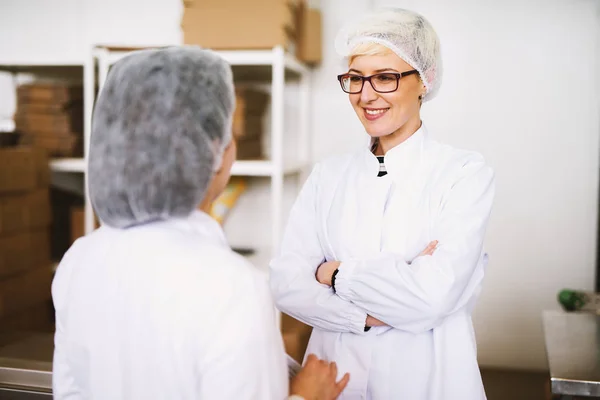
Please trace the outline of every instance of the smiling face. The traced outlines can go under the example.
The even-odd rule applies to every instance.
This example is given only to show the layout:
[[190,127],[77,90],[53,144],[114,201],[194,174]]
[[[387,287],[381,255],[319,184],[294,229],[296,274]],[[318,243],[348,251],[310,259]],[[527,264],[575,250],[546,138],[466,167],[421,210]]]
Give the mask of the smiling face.
[[[377,93],[369,82],[365,82],[362,91],[356,94],[349,94],[350,101],[356,113],[368,134],[374,138],[390,137],[386,140],[393,140],[399,143],[414,133],[420,126],[420,109],[421,101],[419,97],[425,93],[425,87],[417,74],[401,77],[396,91],[388,93]],[[381,54],[359,55],[351,58],[348,73],[364,76],[369,76],[385,72],[400,73],[415,69],[391,51],[386,51]]]

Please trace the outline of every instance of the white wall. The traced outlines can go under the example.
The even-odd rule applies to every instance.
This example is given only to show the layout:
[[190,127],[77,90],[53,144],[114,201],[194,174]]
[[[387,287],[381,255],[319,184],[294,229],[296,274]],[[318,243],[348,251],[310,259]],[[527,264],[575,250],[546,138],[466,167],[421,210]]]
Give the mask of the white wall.
[[[423,116],[430,129],[441,141],[482,152],[497,173],[497,197],[486,246],[491,256],[486,283],[475,317],[481,365],[541,369],[546,368],[540,317],[542,309],[556,308],[556,293],[563,287],[592,289],[594,276],[595,228],[597,220],[600,119],[600,81],[594,73],[600,70],[600,5],[592,0],[527,0],[481,1],[455,0],[450,4],[441,0],[398,1],[322,0],[325,60],[313,75],[312,102],[313,153],[315,160],[362,145],[366,137],[334,77],[342,69],[333,47],[335,34],[343,22],[377,5],[392,4],[422,12],[435,26],[442,40],[445,69],[444,83],[439,97],[423,106]],[[156,44],[177,43],[180,39],[179,22],[180,0],[127,1],[75,0],[3,0],[0,4],[0,63],[8,56],[81,57],[89,43],[124,40],[136,44]],[[241,242],[245,233],[260,232],[266,224],[252,210],[269,200],[263,185],[253,188],[259,195],[246,202],[250,212],[238,212],[231,221],[253,221],[238,232],[229,226],[230,235]],[[83,15],[82,20],[70,20],[71,13]],[[0,97],[0,117],[3,104],[11,102]],[[68,32],[74,32],[74,37],[63,40]]]
[[[488,232],[487,247],[491,257],[484,290],[475,315],[480,361],[485,366],[544,369],[546,365],[540,316],[543,309],[557,309],[556,295],[561,288],[593,289],[598,191],[600,116],[600,81],[597,74],[600,69],[600,3],[592,1],[477,1],[408,0],[404,1],[374,1],[375,5],[394,5],[412,9],[425,15],[435,27],[442,41],[445,75],[439,97],[423,106],[423,119],[436,138],[454,145],[482,152],[497,173],[497,197]],[[371,5],[370,1],[323,0],[325,61],[315,75],[313,91],[315,158],[321,159],[331,152],[345,151],[364,142],[365,134],[334,79],[340,70],[332,44],[337,30],[346,19],[359,14]]]
[[[68,63],[81,65],[94,44],[125,44],[133,46],[179,44],[182,38],[180,23],[183,8],[181,0],[51,0],[0,0],[0,65],[13,64],[43,64]],[[15,106],[13,81],[8,73],[0,72],[0,122],[4,119],[12,117]]]

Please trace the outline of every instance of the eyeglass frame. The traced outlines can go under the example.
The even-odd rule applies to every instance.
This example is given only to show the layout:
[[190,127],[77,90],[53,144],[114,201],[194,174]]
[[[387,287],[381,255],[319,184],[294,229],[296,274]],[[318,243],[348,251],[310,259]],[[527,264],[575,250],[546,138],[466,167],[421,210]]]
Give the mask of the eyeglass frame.
[[[348,73],[338,75],[337,78],[343,91],[348,94],[357,94],[361,93],[364,87],[365,82],[368,81],[374,91],[378,93],[390,93],[394,92],[398,90],[400,78],[418,73],[420,73],[416,70],[409,70],[411,71],[400,72],[402,73],[392,72],[384,72],[376,74],[369,76],[364,76],[356,74],[352,74]],[[394,75],[396,78],[396,86],[393,90],[389,90],[383,91],[377,90],[371,81],[372,78],[381,75]],[[347,76],[354,77],[360,77],[362,81],[361,87],[359,91],[355,92],[346,91],[342,82],[342,78]]]

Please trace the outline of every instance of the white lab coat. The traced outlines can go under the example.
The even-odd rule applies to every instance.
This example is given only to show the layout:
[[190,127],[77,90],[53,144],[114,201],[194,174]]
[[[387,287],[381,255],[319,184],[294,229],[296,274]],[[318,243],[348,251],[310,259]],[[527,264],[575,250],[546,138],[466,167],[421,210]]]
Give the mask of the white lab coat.
[[285,399],[288,393],[287,369],[281,336],[275,324],[274,311],[266,276],[227,247],[221,227],[205,213],[195,212],[190,217],[154,223],[123,230],[102,227],[90,235],[77,241],[65,256],[58,269],[52,289],[57,315],[53,372],[54,399],[144,400],[153,399]]
[[[471,318],[472,309],[481,287],[486,259],[482,249],[484,235],[494,196],[493,172],[476,153],[458,150],[434,141],[423,126],[406,141],[386,153],[385,162],[388,175],[378,178],[379,162],[367,147],[354,154],[332,158],[316,166],[292,209],[279,256],[271,262],[271,288],[277,305],[281,310],[314,327],[307,352],[338,363],[340,375],[349,371],[352,378],[341,399],[474,400],[486,399],[476,359],[476,344]],[[326,261],[341,261],[335,284],[337,292],[315,280],[316,267]],[[383,321],[390,327],[378,327],[363,332],[367,313]],[[433,240],[439,240],[439,246],[433,256],[416,257]]]

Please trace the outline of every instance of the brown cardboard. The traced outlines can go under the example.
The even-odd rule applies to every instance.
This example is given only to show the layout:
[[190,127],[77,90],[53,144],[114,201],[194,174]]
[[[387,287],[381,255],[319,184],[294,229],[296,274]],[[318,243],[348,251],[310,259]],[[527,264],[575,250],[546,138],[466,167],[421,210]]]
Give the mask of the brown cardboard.
[[67,104],[83,98],[83,86],[74,86],[67,83],[33,83],[21,85],[17,88],[17,95],[19,102],[26,103],[38,103]]
[[17,314],[22,311],[43,303],[51,298],[51,283],[53,274],[50,265],[45,265],[34,269],[22,274],[14,276],[8,279],[0,280],[0,318]]
[[235,0],[204,0],[184,9],[182,24],[185,44],[192,44],[214,49],[265,49],[277,46],[282,46],[287,49],[291,48],[297,34],[295,8],[284,0],[261,0],[257,1]]
[[32,307],[23,310],[13,315],[4,318],[0,318],[0,332],[53,332],[54,328],[54,323],[52,302],[48,300]]
[[236,90],[236,106],[233,118],[232,132],[234,137],[239,140],[245,139],[256,138],[262,136],[263,128],[263,117],[267,107],[270,97],[268,93],[249,88],[240,88]]
[[311,327],[296,319],[287,314],[283,313],[281,315],[281,328],[282,332],[297,332],[305,334],[308,333],[309,335],[312,331],[312,327]]
[[73,132],[83,132],[83,115],[79,114],[62,112],[52,114],[36,113],[30,113],[18,112],[14,118],[17,130],[24,133],[35,133],[39,132],[48,134],[63,135]]
[[49,156],[56,157],[83,157],[83,138],[81,134],[77,133],[69,133],[58,135],[46,133],[27,133],[22,136],[20,142],[23,145],[29,145],[41,148],[47,151]]
[[301,12],[301,22],[299,28],[299,37],[296,54],[297,58],[301,61],[312,65],[320,63],[322,59],[322,19],[320,11],[318,9],[306,8]]
[[[85,235],[85,218],[84,207],[79,206],[71,207],[71,241],[73,244],[76,240]],[[99,222],[95,216],[95,228],[99,228]]]
[[73,102],[65,104],[44,102],[33,103],[25,102],[24,99],[17,99],[17,113],[24,114],[32,113],[37,114],[53,114],[66,112],[71,114],[76,113],[82,113],[83,104],[80,100],[76,100]]
[[50,180],[50,172],[47,155],[42,149],[25,146],[19,146],[8,148],[0,148],[0,195],[4,193],[11,193],[29,191],[39,188],[48,187]]
[[282,335],[285,351],[289,356],[299,363],[302,364],[306,347],[303,343],[302,337],[299,333],[293,332],[289,332],[287,333],[283,333]]
[[5,236],[9,234],[44,228],[49,227],[51,220],[50,201],[48,189],[39,189],[29,193],[0,196],[0,236]]
[[31,190],[35,188],[37,184],[36,159],[33,151],[29,148],[19,147],[21,148],[8,148],[0,149],[0,193],[5,192],[16,192],[20,191]]
[[284,313],[282,313],[281,327],[285,350],[290,356],[298,362],[302,363],[312,331],[312,327],[305,324]]
[[49,229],[42,229],[34,231],[0,236],[0,280],[23,272],[42,265],[50,265],[50,246]]
[[262,142],[260,137],[256,138],[252,138],[243,140],[237,140],[237,160],[257,160],[261,159],[263,155],[262,146]]

